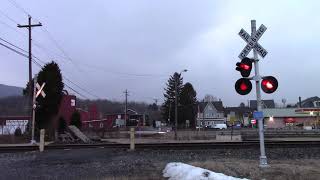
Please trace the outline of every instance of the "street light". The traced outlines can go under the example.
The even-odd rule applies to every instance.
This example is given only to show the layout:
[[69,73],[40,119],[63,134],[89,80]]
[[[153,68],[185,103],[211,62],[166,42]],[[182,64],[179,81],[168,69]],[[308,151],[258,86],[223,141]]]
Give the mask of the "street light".
[[178,102],[177,95],[178,97],[177,88],[178,77],[179,75],[179,78],[183,72],[187,72],[189,70],[185,69],[183,70],[178,74],[178,76],[176,76],[175,77],[175,132],[174,139],[177,140],[177,134],[178,118]]

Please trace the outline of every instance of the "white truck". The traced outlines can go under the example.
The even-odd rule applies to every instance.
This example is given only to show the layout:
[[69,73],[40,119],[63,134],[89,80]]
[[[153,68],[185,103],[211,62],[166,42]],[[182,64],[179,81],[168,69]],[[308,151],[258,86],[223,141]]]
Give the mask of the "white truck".
[[219,130],[223,129],[227,129],[227,125],[225,124],[214,124],[213,126],[212,124],[210,128],[217,129],[221,129]]

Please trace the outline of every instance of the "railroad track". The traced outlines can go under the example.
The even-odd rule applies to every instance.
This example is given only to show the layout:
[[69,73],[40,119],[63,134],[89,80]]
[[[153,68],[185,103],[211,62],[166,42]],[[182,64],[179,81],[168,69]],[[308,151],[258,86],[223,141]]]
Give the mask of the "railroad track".
[[[163,150],[190,150],[211,149],[222,149],[239,148],[246,149],[255,148],[259,148],[259,141],[244,141],[242,142],[225,142],[203,143],[153,143],[135,144],[135,148],[138,149]],[[128,144],[118,144],[102,143],[97,144],[57,144],[45,146],[45,150],[68,149],[96,148],[122,149],[129,149],[130,145]],[[303,148],[316,147],[320,147],[320,141],[266,141],[265,144],[266,148]],[[0,153],[11,152],[38,151],[38,146],[30,145],[24,146],[12,146],[0,147]]]

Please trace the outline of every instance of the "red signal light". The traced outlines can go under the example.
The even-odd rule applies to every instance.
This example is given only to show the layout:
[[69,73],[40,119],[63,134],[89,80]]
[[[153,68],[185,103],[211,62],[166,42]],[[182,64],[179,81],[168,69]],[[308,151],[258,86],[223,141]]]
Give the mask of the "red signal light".
[[243,81],[240,86],[240,90],[244,91],[248,89],[248,87]]
[[243,78],[241,78],[237,80],[235,84],[235,88],[236,92],[240,94],[241,95],[245,95],[249,93],[250,93],[251,89],[252,89],[252,85],[249,79]]
[[237,71],[241,71],[240,72],[243,77],[248,77],[250,75],[252,68],[252,60],[248,58],[245,58],[241,60],[241,62],[236,63],[236,67],[237,65],[236,69]]
[[272,76],[266,76],[268,77],[263,77],[263,80],[261,82],[261,87],[264,92],[269,94],[275,92],[278,87],[278,83],[277,79]]
[[241,63],[240,66],[241,68],[245,70],[249,70],[250,68],[250,66],[246,64]]

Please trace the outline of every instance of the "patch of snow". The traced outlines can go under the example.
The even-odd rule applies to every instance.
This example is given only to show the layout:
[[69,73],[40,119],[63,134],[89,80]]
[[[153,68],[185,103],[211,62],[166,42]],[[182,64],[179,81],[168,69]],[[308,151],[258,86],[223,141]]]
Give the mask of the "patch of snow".
[[206,169],[201,168],[182,163],[176,162],[171,162],[173,163],[168,163],[163,171],[163,177],[168,178],[170,179],[168,180],[249,180],[247,179],[243,179],[225,175],[225,174],[213,172]]

